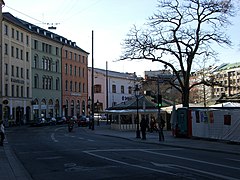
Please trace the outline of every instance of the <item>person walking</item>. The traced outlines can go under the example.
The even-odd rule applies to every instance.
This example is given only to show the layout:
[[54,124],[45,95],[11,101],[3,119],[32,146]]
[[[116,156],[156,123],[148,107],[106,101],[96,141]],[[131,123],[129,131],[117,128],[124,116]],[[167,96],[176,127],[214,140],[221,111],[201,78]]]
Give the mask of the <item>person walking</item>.
[[5,129],[3,123],[4,122],[1,122],[0,129],[0,135],[1,137],[0,146],[3,146],[3,142],[5,138]]
[[140,124],[142,135],[142,139],[145,140],[146,140],[146,131],[147,125],[148,127],[147,120],[144,118],[146,117],[143,117]]

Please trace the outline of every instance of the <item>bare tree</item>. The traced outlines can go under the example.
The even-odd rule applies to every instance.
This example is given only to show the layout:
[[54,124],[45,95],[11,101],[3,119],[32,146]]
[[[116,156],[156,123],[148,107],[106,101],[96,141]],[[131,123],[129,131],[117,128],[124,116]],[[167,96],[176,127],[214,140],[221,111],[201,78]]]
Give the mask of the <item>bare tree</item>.
[[221,46],[227,45],[231,46],[230,38],[227,35],[225,29],[230,24],[229,17],[234,15],[233,5],[231,0],[158,0],[158,11],[153,16],[149,18],[145,28],[141,30],[134,26],[130,31],[123,43],[124,52],[120,59],[124,60],[128,59],[132,60],[139,59],[155,61],[164,64],[164,66],[170,68],[177,78],[177,83],[170,82],[182,95],[182,102],[184,107],[189,107],[189,92],[192,86],[189,85],[189,80],[191,71],[193,64],[201,60],[201,56],[215,57],[216,53],[212,47],[212,44],[217,44]]

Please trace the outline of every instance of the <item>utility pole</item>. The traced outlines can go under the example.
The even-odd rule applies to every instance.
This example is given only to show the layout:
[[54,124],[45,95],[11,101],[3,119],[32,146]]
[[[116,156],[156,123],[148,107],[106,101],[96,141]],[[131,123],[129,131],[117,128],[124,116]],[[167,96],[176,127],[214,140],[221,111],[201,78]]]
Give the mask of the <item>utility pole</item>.
[[95,106],[94,101],[94,54],[93,56],[94,48],[94,44],[93,46],[94,38],[94,33],[92,29],[92,72],[91,81],[92,79],[91,84],[91,90],[92,102],[91,106],[92,112],[92,130],[94,130],[94,109],[95,107],[94,104]]
[[[108,100],[109,100],[108,91],[108,63],[106,60],[106,109],[107,109],[109,105]],[[108,123],[108,113],[106,116],[107,120],[107,125]]]

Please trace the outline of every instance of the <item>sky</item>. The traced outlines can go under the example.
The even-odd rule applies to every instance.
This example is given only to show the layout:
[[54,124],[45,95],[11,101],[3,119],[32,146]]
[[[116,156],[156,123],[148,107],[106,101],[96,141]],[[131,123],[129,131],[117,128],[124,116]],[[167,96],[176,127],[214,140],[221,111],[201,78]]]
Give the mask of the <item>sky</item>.
[[[106,68],[106,62],[108,62],[108,70],[131,73],[136,72],[138,76],[144,76],[144,71],[157,70],[162,69],[163,65],[157,62],[144,61],[140,60],[128,61],[117,61],[121,55],[122,51],[122,43],[130,29],[135,25],[140,27],[147,22],[147,18],[151,16],[157,9],[157,0],[67,0],[43,0],[39,1],[25,0],[4,0],[5,4],[3,8],[3,12],[9,12],[14,16],[46,29],[50,26],[56,26],[58,29],[51,31],[68,39],[76,43],[81,48],[90,53],[88,66],[91,66],[92,58],[92,30],[94,33],[94,67],[104,69]],[[233,25],[228,28],[227,32],[233,42],[233,48],[217,48],[217,52],[219,52],[219,60],[218,64],[226,62],[240,62],[240,37],[239,33],[240,25],[240,12],[232,21]]]

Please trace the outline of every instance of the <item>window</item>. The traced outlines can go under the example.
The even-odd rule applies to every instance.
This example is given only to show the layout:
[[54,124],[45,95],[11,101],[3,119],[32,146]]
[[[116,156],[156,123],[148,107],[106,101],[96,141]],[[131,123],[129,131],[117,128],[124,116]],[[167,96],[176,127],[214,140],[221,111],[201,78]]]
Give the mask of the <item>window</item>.
[[38,75],[34,75],[34,88],[38,88]]
[[45,77],[42,77],[42,89],[46,88],[45,87]]
[[42,59],[42,67],[43,71],[45,68],[45,61],[46,60]]
[[55,67],[55,71],[58,72],[59,61],[57,59]]
[[85,56],[82,56],[82,63],[85,63]]
[[19,31],[16,31],[16,39],[19,40]]
[[116,85],[112,85],[112,93],[116,93]]
[[19,77],[19,67],[16,67],[16,77]]
[[85,69],[83,67],[82,72],[82,77],[86,77],[84,76],[85,72]]
[[19,86],[17,84],[16,89],[16,96],[19,97]]
[[16,48],[16,58],[19,59],[19,50],[20,49]]
[[45,49],[45,43],[42,43],[42,50],[44,53]]
[[56,47],[56,54],[58,57],[59,53],[59,49],[60,48]]
[[8,35],[8,26],[6,24],[4,27],[4,33],[7,37]]
[[21,86],[21,91],[20,94],[21,92],[21,97],[23,97],[23,86]]
[[67,76],[68,72],[68,66],[66,62],[65,67],[65,73]]
[[81,55],[78,56],[78,61],[81,62]]
[[29,45],[29,37],[30,36],[26,35],[26,44]]
[[23,60],[23,50],[20,50],[20,59]]
[[8,96],[8,84],[5,84],[5,96]]
[[8,55],[8,44],[6,42],[5,44],[4,48],[5,46],[4,50],[4,54],[7,55]]
[[23,33],[21,33],[21,42],[23,42]]
[[70,52],[70,58],[72,61],[72,52]]
[[37,68],[37,61],[38,63],[37,59],[38,59],[37,55],[34,56],[33,67],[36,68]]
[[26,52],[26,60],[28,63],[29,59],[29,52]]
[[65,84],[65,91],[68,91],[68,81],[66,79]]
[[20,75],[21,73],[21,78],[23,78],[23,68],[21,68]]
[[74,55],[74,59],[76,62],[77,57],[76,59],[77,56],[75,52]]
[[70,81],[70,92],[72,92],[72,88],[73,84],[72,86],[72,81]]
[[76,73],[77,69],[76,71],[77,67],[75,65],[74,68],[74,76],[76,76],[77,72]]
[[128,93],[131,94],[132,94],[132,87],[130,85],[128,88]]
[[81,68],[79,66],[78,70],[79,74],[79,77],[81,77]]
[[15,95],[14,91],[15,89],[13,84],[12,87],[12,97],[16,96]]
[[69,51],[65,50],[65,58],[68,58],[68,52]]
[[83,93],[85,93],[86,92],[85,85],[83,82]]
[[56,81],[56,90],[59,90],[59,78],[57,78]]
[[14,38],[14,32],[15,32],[13,27],[12,30],[12,38]]
[[37,51],[38,47],[38,41],[36,40],[34,40],[34,49],[36,49]]
[[27,69],[26,74],[26,78],[29,79],[29,69]]
[[121,85],[121,93],[124,93],[124,87],[125,86]]
[[78,89],[80,93],[81,91],[81,82],[79,82],[79,89]]
[[8,75],[8,65],[9,64],[5,63],[5,75]]
[[14,57],[14,46],[11,46],[11,56]]
[[99,84],[95,85],[94,86],[94,93],[101,93],[101,85]]
[[27,87],[27,91],[26,94],[27,92],[27,97],[29,97],[29,87]]
[[70,75],[72,75],[72,65],[70,65]]
[[75,86],[74,89],[76,93],[77,91],[77,82],[75,82]]
[[14,66],[12,64],[11,69],[11,76],[15,77],[14,76]]

